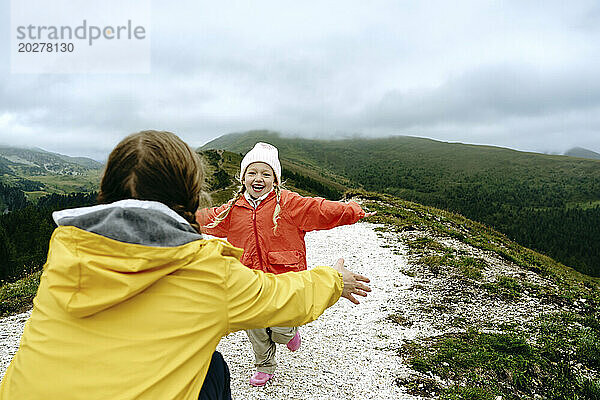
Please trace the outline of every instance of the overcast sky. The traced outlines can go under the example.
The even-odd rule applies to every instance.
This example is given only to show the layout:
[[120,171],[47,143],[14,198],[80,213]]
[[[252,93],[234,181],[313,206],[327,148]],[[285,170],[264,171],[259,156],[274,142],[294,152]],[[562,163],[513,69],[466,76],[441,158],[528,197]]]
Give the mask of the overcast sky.
[[266,128],[290,134],[324,138],[356,134],[365,136],[412,135],[446,141],[496,145],[520,150],[561,153],[577,145],[600,153],[600,1],[569,1],[444,1],[192,1],[153,1],[151,11],[151,74],[11,74],[9,62],[10,10],[8,2],[1,2],[0,57],[0,144],[32,145],[69,155],[83,155],[102,160],[124,135],[147,128],[174,131],[194,147],[227,133]]

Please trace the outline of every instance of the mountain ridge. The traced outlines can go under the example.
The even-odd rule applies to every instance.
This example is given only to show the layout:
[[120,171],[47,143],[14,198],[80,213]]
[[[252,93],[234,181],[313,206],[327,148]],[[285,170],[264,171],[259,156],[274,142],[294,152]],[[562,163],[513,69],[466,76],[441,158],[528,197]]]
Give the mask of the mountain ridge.
[[565,152],[564,155],[574,157],[591,159],[600,160],[600,153],[587,149],[580,147],[574,147]]
[[[504,146],[484,144],[477,144],[454,141],[446,141],[417,136],[405,135],[396,135],[378,136],[372,137],[357,135],[334,137],[327,139],[320,139],[317,137],[306,137],[298,135],[288,135],[277,131],[265,129],[256,129],[247,131],[227,133],[220,136],[207,142],[198,148],[198,150],[219,149],[233,149],[233,151],[244,153],[250,149],[246,139],[252,137],[258,140],[267,140],[272,139],[276,141],[280,139],[316,141],[331,143],[340,142],[363,141],[367,142],[372,141],[381,141],[399,139],[403,139],[451,145],[470,146],[481,148],[495,149],[511,151],[521,153],[538,155],[561,156],[558,154],[552,154],[536,151],[531,151],[519,150]],[[238,139],[244,139],[240,142],[234,144],[232,143]]]
[[[96,160],[84,157],[73,157],[45,150],[40,148],[34,147],[29,148],[12,146],[0,145],[0,156],[11,163],[17,165],[37,166],[40,170],[40,172],[44,171],[56,173],[74,173],[78,170],[77,166],[89,169],[99,169],[104,165]],[[63,170],[56,169],[62,165]],[[57,164],[53,169],[53,164]]]

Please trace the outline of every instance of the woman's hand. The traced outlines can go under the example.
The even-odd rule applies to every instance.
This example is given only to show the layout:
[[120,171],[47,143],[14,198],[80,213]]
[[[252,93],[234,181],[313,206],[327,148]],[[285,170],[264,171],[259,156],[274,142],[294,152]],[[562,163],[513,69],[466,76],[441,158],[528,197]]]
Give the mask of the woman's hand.
[[364,217],[362,218],[365,218],[373,216],[378,212],[376,211],[372,211],[374,212],[366,212]]
[[340,257],[333,268],[342,274],[344,286],[341,296],[346,298],[355,304],[359,304],[359,301],[352,295],[358,295],[363,297],[367,297],[367,292],[371,291],[370,287],[364,284],[363,282],[369,283],[370,281],[368,278],[359,274],[355,274],[344,267],[344,259]]

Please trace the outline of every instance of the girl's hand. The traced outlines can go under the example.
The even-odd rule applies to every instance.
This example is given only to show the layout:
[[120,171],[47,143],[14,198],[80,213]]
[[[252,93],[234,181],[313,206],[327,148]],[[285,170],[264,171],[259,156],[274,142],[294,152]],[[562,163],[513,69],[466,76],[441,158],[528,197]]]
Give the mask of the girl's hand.
[[370,281],[368,278],[359,274],[355,274],[344,267],[344,259],[340,257],[333,268],[342,274],[344,286],[341,296],[346,298],[355,304],[359,304],[359,301],[355,299],[353,295],[358,295],[363,297],[367,297],[367,292],[371,291],[370,287],[364,284],[363,282],[369,283]]
[[362,218],[371,217],[369,216],[374,216],[377,212],[378,211],[374,211],[372,212],[368,212],[364,214],[366,215]]

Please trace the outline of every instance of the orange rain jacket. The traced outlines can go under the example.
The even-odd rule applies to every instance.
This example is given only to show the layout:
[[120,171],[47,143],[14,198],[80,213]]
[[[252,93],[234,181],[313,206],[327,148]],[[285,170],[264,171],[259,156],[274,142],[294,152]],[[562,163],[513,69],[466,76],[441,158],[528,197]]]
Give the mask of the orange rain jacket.
[[329,229],[342,225],[354,224],[366,214],[356,202],[345,203],[327,200],[320,198],[304,197],[294,192],[282,189],[280,203],[281,208],[276,233],[273,232],[273,215],[276,204],[275,192],[273,191],[254,209],[243,196],[236,201],[225,220],[213,228],[205,228],[221,212],[227,207],[229,203],[217,207],[198,210],[195,217],[205,233],[219,237],[225,237],[233,245],[244,249],[241,260],[243,264],[251,268],[277,274],[292,271],[307,270],[305,236],[307,231]]

